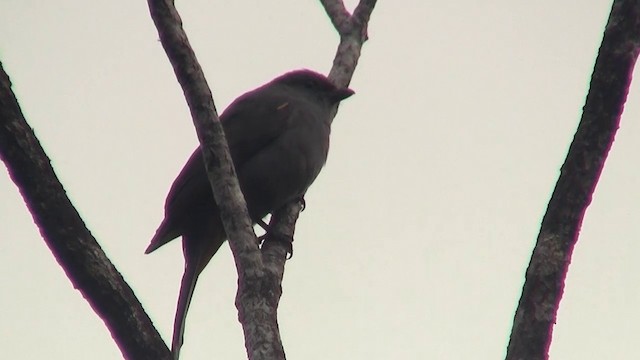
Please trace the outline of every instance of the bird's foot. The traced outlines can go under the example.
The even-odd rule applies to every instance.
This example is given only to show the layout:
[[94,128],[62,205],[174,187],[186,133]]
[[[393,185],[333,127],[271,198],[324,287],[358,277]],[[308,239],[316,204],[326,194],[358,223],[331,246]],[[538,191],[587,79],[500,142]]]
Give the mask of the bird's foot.
[[293,236],[289,236],[281,234],[277,234],[273,233],[269,238],[270,241],[275,241],[273,242],[279,243],[284,247],[287,253],[286,257],[286,261],[292,258],[293,254]]
[[257,238],[258,240],[258,246],[262,246],[261,245],[264,241],[269,233],[270,229],[270,226],[267,224],[261,219],[260,219],[256,221],[256,224],[260,226],[265,232],[265,233]]
[[266,233],[258,237],[258,245],[262,246],[264,242],[268,239],[282,244],[287,252],[287,260],[292,258],[293,252],[293,236],[288,236],[271,231],[271,227],[262,220],[259,220],[256,222]]

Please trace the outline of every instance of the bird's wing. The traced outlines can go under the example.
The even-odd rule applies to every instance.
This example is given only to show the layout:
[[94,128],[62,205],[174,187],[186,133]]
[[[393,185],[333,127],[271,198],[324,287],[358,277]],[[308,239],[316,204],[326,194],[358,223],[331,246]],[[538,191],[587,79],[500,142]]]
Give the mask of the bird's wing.
[[271,88],[268,94],[258,89],[239,98],[231,104],[223,114],[221,118],[229,148],[236,168],[240,167],[250,158],[267,146],[283,133],[283,129],[289,127],[294,119],[291,115],[292,107],[290,103],[293,99],[284,93],[280,93]]
[[[230,105],[221,116],[221,120],[227,141],[235,167],[240,168],[248,160],[267,146],[283,133],[283,128],[288,127],[293,119],[290,115],[291,109],[286,97],[275,94],[264,96],[258,93],[252,92],[239,98]],[[202,153],[198,147],[191,156],[174,182],[168,195],[164,210],[180,210],[185,206],[192,204],[195,197],[202,197],[203,190],[210,187],[204,167]]]
[[183,216],[188,216],[188,208],[192,207],[199,199],[196,197],[199,191],[203,194],[199,198],[209,199],[209,203],[213,201],[211,195],[207,198],[207,195],[212,193],[205,191],[209,185],[202,159],[202,153],[198,147],[192,154],[173,183],[165,202],[165,217],[151,240],[150,244],[144,252],[148,254],[170,241],[181,235],[183,230],[180,225],[184,222]]
[[[290,106],[291,96],[275,91],[265,92],[260,88],[240,97],[231,104],[220,117],[235,166],[239,168],[280,136],[283,132],[283,128],[290,126],[295,117],[291,116],[292,106]],[[198,146],[191,156],[172,185],[165,203],[165,219],[159,227],[146,252],[150,252],[181,235],[181,230],[177,226],[185,220],[177,218],[183,214],[189,214],[188,210],[198,206],[217,212],[203,162],[202,152]]]

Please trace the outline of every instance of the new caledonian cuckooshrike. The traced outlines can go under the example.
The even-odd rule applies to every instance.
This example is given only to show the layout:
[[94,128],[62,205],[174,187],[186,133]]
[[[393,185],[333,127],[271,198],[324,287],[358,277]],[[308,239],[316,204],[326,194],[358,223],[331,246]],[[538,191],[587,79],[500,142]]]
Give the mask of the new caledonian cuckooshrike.
[[[318,175],[326,161],[328,152],[332,109],[341,101],[355,93],[347,88],[338,88],[324,76],[309,70],[297,70],[285,74],[258,88],[239,97],[224,111],[220,117],[241,188],[245,198],[250,216],[254,222],[260,221],[263,217],[290,202],[301,198]],[[172,351],[174,358],[178,358],[183,339],[186,316],[198,276],[227,238],[210,186],[205,169],[201,149],[197,148],[185,165],[171,187],[165,203],[165,215],[145,253],[152,252],[181,235],[185,260],[185,268],[178,299],[172,339]]]

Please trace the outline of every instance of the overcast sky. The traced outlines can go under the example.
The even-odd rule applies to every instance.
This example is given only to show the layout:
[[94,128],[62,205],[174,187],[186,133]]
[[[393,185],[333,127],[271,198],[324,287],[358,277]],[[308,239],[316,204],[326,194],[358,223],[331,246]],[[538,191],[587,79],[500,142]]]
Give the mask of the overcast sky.
[[[367,42],[351,85],[357,94],[343,103],[334,124],[328,163],[307,196],[307,209],[298,220],[294,258],[287,263],[279,319],[286,354],[289,359],[503,359],[527,264],[546,206],[578,122],[611,1],[389,1],[381,0],[372,15]],[[52,1],[4,0],[0,2],[0,59],[11,78],[25,116],[39,138],[67,192],[95,237],[136,293],[164,338],[169,342],[183,261],[178,240],[147,257],[143,252],[163,216],[163,204],[170,185],[197,143],[183,95],[162,49],[145,1]],[[572,261],[551,348],[551,359],[627,359],[639,357],[640,250],[639,205],[640,86],[633,84],[621,125],[584,223]],[[4,169],[0,174],[0,346],[5,359],[119,359],[121,354],[103,323],[73,287],[42,240],[14,184]],[[195,1],[178,1],[187,33],[207,76],[219,111],[237,96],[291,69],[306,68],[328,73],[339,38],[318,1]],[[226,244],[201,276],[189,315],[182,359],[246,359],[234,301],[237,274]]]

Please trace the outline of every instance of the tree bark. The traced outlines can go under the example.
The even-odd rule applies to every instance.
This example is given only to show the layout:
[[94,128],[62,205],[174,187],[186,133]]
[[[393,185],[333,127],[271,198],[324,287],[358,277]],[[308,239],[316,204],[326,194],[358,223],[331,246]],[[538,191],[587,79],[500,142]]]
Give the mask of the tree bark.
[[7,167],[11,178],[18,187],[43,238],[74,287],[79,290],[94,310],[103,320],[126,359],[169,359],[171,354],[131,289],[107,257],[85,225],[77,211],[67,196],[38,140],[24,118],[11,87],[10,79],[0,64],[0,156]]
[[607,156],[617,131],[631,81],[633,69],[640,50],[640,2],[633,0],[615,0],[613,5],[596,62],[582,117],[548,206],[529,265],[523,290],[514,319],[514,323],[506,356],[507,360],[524,360],[547,359],[555,322],[573,249],[578,239],[579,232],[586,209],[590,203]]

